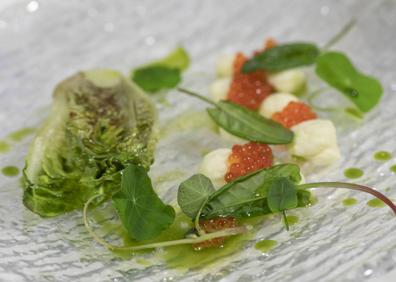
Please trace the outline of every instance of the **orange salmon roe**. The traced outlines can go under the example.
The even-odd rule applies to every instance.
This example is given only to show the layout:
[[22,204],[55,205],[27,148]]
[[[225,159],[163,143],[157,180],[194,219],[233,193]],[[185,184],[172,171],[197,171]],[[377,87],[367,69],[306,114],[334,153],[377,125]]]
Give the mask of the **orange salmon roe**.
[[271,148],[267,145],[253,142],[248,143],[243,145],[233,145],[232,152],[228,159],[228,171],[225,176],[225,181],[229,182],[239,177],[263,168],[271,167],[273,163],[273,156]]
[[313,112],[309,106],[301,102],[296,102],[292,101],[280,112],[278,112],[272,115],[272,119],[282,124],[284,127],[289,128],[293,127],[293,126],[308,120],[316,119],[317,117],[316,113]]
[[263,100],[274,91],[272,87],[267,81],[265,71],[257,71],[250,73],[242,73],[241,68],[248,58],[241,53],[237,53],[234,63],[234,73],[233,77],[227,97],[229,101],[231,101],[235,103],[253,110],[257,110]]
[[[208,220],[202,220],[200,221],[200,225],[203,230],[208,233],[212,233],[214,232],[224,230],[222,229],[234,228],[237,226],[237,222],[235,218],[233,217],[221,217],[217,218],[216,218]],[[201,250],[206,248],[215,247],[221,247],[225,241],[226,237],[220,237],[213,239],[209,240],[199,243],[193,244],[193,248],[196,250]]]

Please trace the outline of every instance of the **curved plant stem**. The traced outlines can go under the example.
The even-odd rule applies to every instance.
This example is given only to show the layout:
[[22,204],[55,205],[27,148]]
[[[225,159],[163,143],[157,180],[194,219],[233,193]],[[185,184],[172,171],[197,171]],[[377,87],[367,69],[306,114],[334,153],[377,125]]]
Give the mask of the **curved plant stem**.
[[221,231],[210,233],[194,238],[189,238],[177,240],[166,241],[147,244],[140,245],[136,246],[119,246],[109,243],[95,233],[93,229],[90,225],[88,219],[88,209],[90,205],[93,201],[102,195],[95,195],[88,200],[84,205],[83,214],[84,224],[86,228],[92,237],[100,244],[104,246],[110,250],[131,251],[135,251],[154,248],[171,246],[187,244],[194,244],[217,238],[231,236],[245,233],[249,230],[246,226],[242,226],[234,228],[225,229]]
[[346,34],[350,32],[350,31],[355,25],[357,21],[355,18],[353,18],[336,34],[323,46],[323,49],[326,50],[333,46],[334,45],[342,39]]
[[383,194],[372,188],[358,184],[342,182],[318,182],[316,183],[312,183],[304,184],[297,186],[297,189],[301,189],[303,190],[313,188],[343,188],[365,192],[370,194],[381,200],[383,202],[390,207],[395,214],[396,216],[396,207],[394,203],[388,198]]
[[285,226],[287,231],[289,231],[289,225],[287,217],[285,210],[282,211],[282,215],[283,217]]
[[186,89],[182,88],[177,88],[178,91],[186,94],[197,98],[210,104],[216,107],[217,107],[217,104],[215,102],[208,98],[200,95],[196,93]]

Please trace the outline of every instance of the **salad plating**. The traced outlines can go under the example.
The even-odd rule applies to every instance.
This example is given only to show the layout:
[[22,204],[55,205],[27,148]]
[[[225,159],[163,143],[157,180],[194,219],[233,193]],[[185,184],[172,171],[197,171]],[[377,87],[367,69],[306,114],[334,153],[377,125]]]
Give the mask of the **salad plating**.
[[[300,96],[307,84],[305,73],[299,67],[314,65],[317,77],[350,99],[359,115],[368,112],[379,102],[383,90],[377,80],[358,71],[345,54],[327,50],[332,43],[321,49],[313,43],[300,43],[279,44],[271,39],[266,41],[265,47],[249,57],[241,53],[221,58],[217,66],[218,79],[210,86],[211,99],[184,88],[177,88],[181,92],[206,102],[212,107],[207,110],[208,115],[219,127],[220,136],[234,142],[232,148],[220,148],[207,154],[202,161],[199,173],[193,175],[179,185],[177,197],[178,209],[164,203],[156,193],[148,173],[153,157],[156,140],[155,127],[156,115],[155,108],[145,92],[153,93],[175,87],[181,82],[182,72],[189,66],[189,56],[180,46],[163,59],[140,67],[131,72],[131,81],[111,70],[99,70],[79,73],[61,83],[55,90],[52,115],[38,133],[30,149],[23,172],[24,180],[24,205],[41,216],[54,216],[77,209],[83,208],[84,225],[97,242],[112,250],[134,251],[179,245],[191,245],[194,250],[221,247],[229,237],[249,232],[252,226],[242,223],[244,219],[270,214],[280,214],[288,231],[289,227],[287,211],[311,205],[311,188],[342,188],[369,193],[390,207],[396,216],[396,206],[383,194],[372,188],[358,184],[341,182],[326,182],[306,183],[298,165],[291,161],[298,159],[298,163],[309,163],[315,167],[329,166],[340,158],[335,127],[331,121],[319,118],[319,114]],[[117,212],[121,223],[131,239],[138,243],[133,246],[114,245],[97,235],[89,221],[89,209],[110,199]],[[179,210],[193,222],[194,228],[178,239],[153,241],[173,224]],[[289,162],[278,164],[277,152],[283,149],[278,145],[284,145],[289,155]]]

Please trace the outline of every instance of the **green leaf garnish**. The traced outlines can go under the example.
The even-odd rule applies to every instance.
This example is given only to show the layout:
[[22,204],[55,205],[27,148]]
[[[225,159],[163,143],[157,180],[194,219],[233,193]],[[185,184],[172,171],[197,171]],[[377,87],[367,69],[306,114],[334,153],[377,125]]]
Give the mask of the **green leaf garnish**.
[[267,203],[268,191],[274,181],[280,177],[285,177],[292,182],[297,184],[301,181],[301,177],[299,167],[293,164],[281,164],[269,168],[263,169],[239,178],[234,181],[227,184],[222,187],[210,196],[202,211],[202,217],[207,218],[222,216],[247,217],[261,215],[271,213]]
[[298,201],[297,192],[295,184],[285,177],[280,177],[275,179],[272,184],[268,191],[268,205],[271,211],[275,213],[275,212],[279,212],[283,211],[297,207]]
[[290,43],[276,46],[272,48],[268,49],[246,61],[242,68],[242,72],[246,73],[251,72],[258,70],[276,71],[280,71],[301,66],[305,66],[314,64],[320,52],[317,46],[313,44],[309,43]]
[[367,112],[377,105],[382,95],[383,91],[382,87],[379,81],[373,77],[362,74],[356,69],[345,54],[338,52],[327,52],[320,55],[317,60],[316,71],[317,75],[328,84],[338,90],[351,100],[362,112]]
[[190,63],[190,59],[188,54],[186,50],[182,47],[178,46],[180,47],[175,48],[174,50],[161,60],[153,62],[151,65],[157,65],[166,66],[170,68],[173,68],[178,69],[182,71],[187,69],[188,68]]
[[215,106],[216,107],[208,110],[209,115],[216,124],[228,132],[234,135],[247,140],[269,144],[288,144],[292,142],[293,138],[293,132],[280,124],[269,119],[267,119],[255,112],[228,101],[220,101],[219,103],[215,103],[207,98],[185,89],[179,88],[179,91],[198,98]]
[[114,195],[112,199],[115,207],[125,228],[130,236],[138,241],[151,239],[157,236],[165,229],[173,223],[175,216],[175,211],[171,206],[164,204],[154,191],[152,187],[151,181],[147,174],[146,170],[142,167],[134,165],[130,165],[124,169],[122,176],[121,190]]
[[188,216],[192,218],[196,217],[203,204],[204,204],[211,194],[215,192],[214,186],[213,185],[209,178],[201,174],[196,174],[191,177],[180,184],[178,192],[177,199],[179,205],[182,211]]
[[163,89],[170,89],[176,87],[180,83],[181,79],[181,71],[178,69],[165,66],[157,65],[148,66],[137,69],[134,71],[132,79],[144,90],[151,93],[156,92]]
[[136,82],[142,89],[148,92],[153,93],[163,89],[170,89],[176,87],[180,83],[181,79],[181,75],[182,71],[186,69],[189,65],[189,57],[185,49],[181,47],[178,47],[165,57],[164,58],[142,66],[134,70],[131,75],[132,80]]

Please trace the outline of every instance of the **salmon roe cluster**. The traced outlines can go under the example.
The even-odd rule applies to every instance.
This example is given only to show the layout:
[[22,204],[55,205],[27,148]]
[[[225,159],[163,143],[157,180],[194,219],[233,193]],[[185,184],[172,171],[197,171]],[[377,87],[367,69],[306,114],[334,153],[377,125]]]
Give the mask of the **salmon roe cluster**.
[[232,152],[228,159],[228,171],[225,176],[225,181],[230,182],[234,180],[239,177],[263,168],[271,167],[273,163],[273,154],[271,149],[268,145],[254,142],[250,142],[243,145],[234,145],[232,148]]
[[273,92],[273,88],[268,82],[264,71],[257,71],[249,73],[242,73],[241,68],[248,58],[241,53],[237,53],[234,63],[234,72],[232,81],[227,96],[228,100],[240,105],[248,108],[253,110],[257,110],[261,104],[264,99]]
[[[208,220],[201,220],[200,222],[200,226],[205,232],[210,233],[223,230],[223,229],[234,228],[237,226],[237,222],[235,218],[233,217],[218,217],[220,218],[216,218]],[[220,237],[198,243],[192,245],[195,250],[201,250],[206,248],[215,247],[220,247],[223,245],[226,238],[224,237]]]
[[293,126],[308,120],[316,119],[317,117],[316,113],[313,112],[309,106],[301,102],[296,102],[292,101],[280,112],[278,112],[272,115],[272,119],[277,122],[281,123],[284,127],[289,128],[293,127]]

